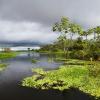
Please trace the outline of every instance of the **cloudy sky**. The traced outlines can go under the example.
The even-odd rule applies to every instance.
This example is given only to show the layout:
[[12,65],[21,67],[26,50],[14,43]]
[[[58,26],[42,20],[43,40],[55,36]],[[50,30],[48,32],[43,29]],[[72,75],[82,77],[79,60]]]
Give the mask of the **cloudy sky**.
[[94,26],[99,25],[100,25],[100,0],[0,0],[0,44],[7,44],[15,46],[22,46],[24,43],[24,47],[26,45],[39,45],[47,43],[51,43],[53,41],[57,38],[58,34],[52,32],[51,29],[52,24],[58,21],[62,16],[66,16],[70,18],[73,22],[76,22],[81,25],[85,28]]

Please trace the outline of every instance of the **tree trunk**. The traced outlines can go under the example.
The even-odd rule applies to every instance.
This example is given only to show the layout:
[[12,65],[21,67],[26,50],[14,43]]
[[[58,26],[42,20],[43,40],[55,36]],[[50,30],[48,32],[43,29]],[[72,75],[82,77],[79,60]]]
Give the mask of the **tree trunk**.
[[86,41],[87,39],[87,34],[86,36]]
[[94,31],[94,41],[96,38],[96,33]]
[[72,40],[73,39],[73,35],[75,34],[71,33],[70,34],[70,39]]

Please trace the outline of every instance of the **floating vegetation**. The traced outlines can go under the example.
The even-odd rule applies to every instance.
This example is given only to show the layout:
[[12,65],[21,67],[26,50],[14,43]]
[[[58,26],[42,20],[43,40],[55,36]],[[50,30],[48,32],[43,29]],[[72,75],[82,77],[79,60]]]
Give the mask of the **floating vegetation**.
[[[25,78],[22,83],[22,85],[28,87],[32,87],[40,89],[58,89],[62,91],[65,89],[68,89],[72,87],[77,88],[82,91],[86,93],[91,94],[93,96],[100,97],[100,73],[96,73],[97,69],[98,66],[99,68],[98,67],[98,72],[100,71],[100,67],[99,65],[94,67],[92,66],[83,66],[80,65],[72,67],[64,66],[61,67],[57,70],[49,71],[45,71],[42,69],[33,69],[32,71],[37,73],[37,74],[32,76],[32,77]],[[95,74],[99,74],[94,76],[94,73],[91,72],[95,72]]]
[[0,71],[4,70],[6,68],[6,64],[0,64]]

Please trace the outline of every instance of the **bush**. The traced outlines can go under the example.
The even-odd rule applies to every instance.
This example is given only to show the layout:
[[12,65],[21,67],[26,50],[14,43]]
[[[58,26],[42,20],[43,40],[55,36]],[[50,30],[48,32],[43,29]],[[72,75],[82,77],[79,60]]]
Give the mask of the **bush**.
[[70,54],[71,57],[74,58],[81,59],[85,59],[85,58],[87,54],[85,50],[80,50],[76,51],[72,51]]
[[98,63],[94,63],[94,61],[92,65],[87,67],[89,71],[90,76],[92,76],[96,77],[100,76],[100,64]]
[[0,71],[4,70],[6,68],[6,64],[0,64]]

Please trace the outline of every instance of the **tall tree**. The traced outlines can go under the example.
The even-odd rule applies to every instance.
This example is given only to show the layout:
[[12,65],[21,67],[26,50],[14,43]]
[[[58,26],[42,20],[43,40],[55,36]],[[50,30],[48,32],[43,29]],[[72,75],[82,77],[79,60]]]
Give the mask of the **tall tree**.
[[100,26],[96,26],[98,27],[94,28],[94,31],[97,35],[99,38],[100,32]]
[[[63,48],[64,47],[63,49],[65,54],[66,54],[66,35],[69,31],[70,22],[68,18],[64,17],[62,17],[60,21],[60,22],[55,23],[53,26],[53,31],[56,31],[61,32],[62,37],[59,38],[62,38],[63,36],[63,42],[64,40],[63,46],[64,44]],[[67,47],[67,49],[68,49],[68,48]]]
[[88,40],[88,34],[89,36],[92,32],[93,31],[89,29],[85,31],[83,31],[81,35],[86,37],[86,40]]
[[80,34],[78,35],[82,34],[83,31],[80,25],[73,23],[71,23],[70,26],[70,39],[72,40],[73,39],[73,35],[76,33]]
[[88,30],[90,33],[94,35],[94,41],[96,38],[96,34],[95,30],[97,29],[94,28],[92,28]]
[[[70,45],[71,45],[73,37],[73,36],[75,33],[82,34],[82,30],[81,26],[78,25],[74,23],[70,22],[68,18],[62,17],[60,21],[60,22],[55,23],[53,27],[53,31],[56,31],[61,32],[61,36],[62,34],[64,41],[63,39],[64,43],[64,51],[66,55],[66,50],[67,48],[67,53],[68,55],[68,50]],[[70,33],[70,35],[71,43],[69,40],[69,45],[68,45],[66,49],[66,37],[65,39],[66,35],[66,34]]]

